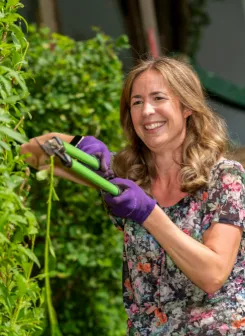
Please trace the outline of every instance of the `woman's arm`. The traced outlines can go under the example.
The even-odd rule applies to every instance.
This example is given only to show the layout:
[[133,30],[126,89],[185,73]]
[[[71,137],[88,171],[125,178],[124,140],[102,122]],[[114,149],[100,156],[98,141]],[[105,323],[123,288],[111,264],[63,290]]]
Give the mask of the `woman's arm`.
[[233,267],[238,251],[242,234],[242,228],[233,225],[218,223],[213,223],[209,229],[203,235],[203,244],[197,241],[180,230],[158,206],[156,206],[144,223],[144,227],[151,233],[185,275],[194,283],[203,290],[208,293],[213,293],[222,287],[229,275]]
[[[48,140],[55,136],[59,137],[63,141],[70,143],[75,136],[52,132],[44,135],[33,138],[27,143],[21,145],[21,154],[25,154],[29,153],[32,155],[24,159],[29,165],[38,170],[43,170],[49,168],[49,157],[42,149],[38,143],[43,144]],[[88,182],[81,178],[78,174],[74,173],[71,169],[65,167],[58,158],[55,158],[55,162],[54,173],[55,175],[69,180],[83,185],[95,187],[92,183]]]

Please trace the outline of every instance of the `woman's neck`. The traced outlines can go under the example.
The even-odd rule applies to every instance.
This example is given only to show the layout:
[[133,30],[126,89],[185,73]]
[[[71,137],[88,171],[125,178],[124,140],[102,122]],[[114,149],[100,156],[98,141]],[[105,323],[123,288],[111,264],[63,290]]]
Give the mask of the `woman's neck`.
[[180,200],[188,194],[181,191],[181,181],[180,174],[181,168],[179,162],[181,162],[180,155],[173,157],[173,153],[170,153],[168,157],[165,152],[165,155],[159,156],[155,155],[155,163],[157,175],[152,183],[151,188],[152,194],[156,199],[160,205],[165,207],[176,204]]
[[180,168],[181,158],[181,154],[179,153],[173,154],[173,152],[167,152],[165,153],[160,155],[156,154],[153,156],[154,164],[156,168],[157,178],[161,180],[174,181],[176,182],[177,177],[179,181],[179,175],[181,167]]

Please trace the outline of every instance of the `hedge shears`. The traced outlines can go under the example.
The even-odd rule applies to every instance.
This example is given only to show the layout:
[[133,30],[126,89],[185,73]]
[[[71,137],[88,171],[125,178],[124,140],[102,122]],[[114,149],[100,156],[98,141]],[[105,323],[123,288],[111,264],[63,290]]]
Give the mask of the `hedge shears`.
[[[100,176],[95,172],[100,168],[100,163],[97,158],[86,153],[72,145],[66,142],[55,136],[48,140],[43,144],[39,144],[46,154],[50,156],[54,155],[59,158],[63,165],[78,174],[86,180],[92,183],[97,186],[104,191],[108,192],[114,196],[118,196],[121,192],[119,188],[115,185],[111,183],[107,180]],[[93,170],[87,167],[85,166],[90,166]]]

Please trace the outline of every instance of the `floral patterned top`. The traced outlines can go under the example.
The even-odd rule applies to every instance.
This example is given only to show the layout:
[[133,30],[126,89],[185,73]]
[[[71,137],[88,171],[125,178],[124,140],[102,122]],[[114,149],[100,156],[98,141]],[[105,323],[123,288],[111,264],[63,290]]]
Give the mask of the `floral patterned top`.
[[[124,231],[123,271],[123,297],[128,319],[128,336],[152,336],[169,335],[173,336],[196,335],[204,336],[211,335],[245,335],[245,237],[244,230],[241,243],[234,267],[229,277],[221,289],[214,294],[208,294],[191,282],[174,263],[169,256],[153,237],[143,227],[132,221],[110,216],[117,228]],[[240,163],[224,159],[216,164],[211,173],[209,187],[198,191],[195,196],[187,196],[173,206],[162,208],[175,224],[188,235],[202,243],[202,233],[208,229],[212,222],[232,224],[244,228],[245,224],[245,172]]]

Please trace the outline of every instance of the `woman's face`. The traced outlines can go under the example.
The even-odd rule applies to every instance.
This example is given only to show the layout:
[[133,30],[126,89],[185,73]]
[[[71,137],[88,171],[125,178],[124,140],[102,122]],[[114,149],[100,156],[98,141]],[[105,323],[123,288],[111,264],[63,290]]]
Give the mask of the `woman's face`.
[[152,152],[159,153],[163,150],[169,150],[173,151],[181,146],[185,138],[186,130],[186,118],[191,114],[191,110],[183,110],[178,99],[173,94],[168,86],[166,81],[158,71],[154,70],[147,70],[138,76],[134,81],[132,88],[130,107],[131,117],[135,131],[139,137]]

